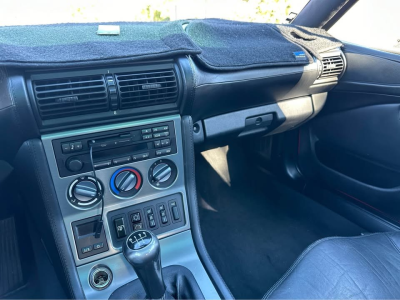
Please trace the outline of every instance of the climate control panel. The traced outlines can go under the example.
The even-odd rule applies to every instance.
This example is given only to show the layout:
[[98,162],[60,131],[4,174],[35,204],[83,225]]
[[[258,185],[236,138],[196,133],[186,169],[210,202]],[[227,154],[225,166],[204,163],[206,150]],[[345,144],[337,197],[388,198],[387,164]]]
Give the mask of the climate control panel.
[[[72,181],[68,189],[67,196],[68,201],[75,207],[83,209],[88,209],[98,204],[103,197],[104,189],[100,181],[91,176],[81,176]],[[111,192],[118,198],[132,198],[141,190],[144,180],[141,172],[136,168],[129,166],[125,166],[114,171],[110,177],[109,184]],[[146,171],[150,185],[157,189],[166,189],[173,185],[177,178],[178,172],[175,163],[170,160],[165,159],[161,159],[154,162],[150,167],[148,171]]]

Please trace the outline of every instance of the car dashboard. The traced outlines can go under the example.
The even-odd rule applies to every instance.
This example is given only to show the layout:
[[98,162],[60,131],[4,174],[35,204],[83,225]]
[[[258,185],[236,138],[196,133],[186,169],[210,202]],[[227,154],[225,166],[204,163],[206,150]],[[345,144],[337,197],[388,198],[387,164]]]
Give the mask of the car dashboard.
[[[313,63],[303,66],[280,66],[231,71],[219,71],[207,69],[192,56],[178,56],[172,59],[154,60],[131,63],[71,68],[2,68],[0,86],[0,119],[2,130],[0,140],[9,144],[2,154],[3,159],[15,162],[16,170],[29,184],[22,180],[22,193],[27,193],[32,211],[39,220],[47,217],[48,221],[37,220],[38,226],[53,226],[60,217],[63,225],[52,234],[60,234],[57,230],[64,232],[66,241],[57,244],[58,255],[73,261],[68,268],[77,274],[84,296],[88,299],[108,299],[113,291],[138,277],[120,252],[126,236],[136,230],[145,229],[153,231],[160,239],[163,266],[176,265],[184,266],[192,272],[205,298],[218,299],[219,295],[199,254],[192,232],[196,216],[190,204],[190,178],[193,166],[188,166],[192,146],[209,147],[221,146],[235,139],[256,135],[265,136],[284,132],[301,125],[317,115],[325,104],[327,94],[336,84],[345,71],[346,61],[340,48],[322,54],[323,60],[315,58]],[[97,285],[94,278],[99,271],[108,272],[109,282],[103,286]],[[37,169],[40,159],[35,151],[43,152],[44,165]],[[97,224],[101,218],[104,224],[98,233]],[[41,201],[46,213],[41,211],[37,201]],[[56,199],[56,203],[48,204],[52,199]]]

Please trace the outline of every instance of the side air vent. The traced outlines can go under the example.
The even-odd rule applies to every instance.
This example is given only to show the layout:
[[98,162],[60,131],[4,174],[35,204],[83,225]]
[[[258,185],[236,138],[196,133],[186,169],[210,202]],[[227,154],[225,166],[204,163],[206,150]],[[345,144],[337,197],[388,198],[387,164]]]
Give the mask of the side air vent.
[[336,55],[338,56],[328,56],[323,58],[322,63],[322,69],[321,74],[319,78],[324,79],[334,77],[339,77],[342,73],[344,69],[344,61],[341,55]]
[[39,80],[33,81],[33,88],[39,112],[43,120],[72,116],[79,114],[85,114],[110,110],[109,109],[108,96],[103,75],[92,75],[88,76],[84,76],[67,78]]
[[173,103],[177,101],[178,95],[178,90],[176,76],[173,69],[167,69],[163,70],[131,73],[124,73],[114,74],[119,88],[120,104],[120,109],[134,108],[138,107],[155,105],[160,104]]

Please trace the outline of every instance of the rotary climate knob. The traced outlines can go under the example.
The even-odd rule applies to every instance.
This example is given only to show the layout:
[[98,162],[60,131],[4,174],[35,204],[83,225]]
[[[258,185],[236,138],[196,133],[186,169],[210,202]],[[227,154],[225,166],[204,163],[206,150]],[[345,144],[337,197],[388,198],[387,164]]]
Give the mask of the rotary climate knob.
[[164,159],[160,159],[153,164],[150,168],[149,173],[149,180],[152,185],[158,188],[166,188],[172,185],[175,181],[177,177],[177,170],[176,166],[172,161]]
[[136,175],[131,171],[127,170],[118,174],[115,179],[115,185],[117,189],[121,192],[127,192],[131,190],[136,186],[137,180]]
[[89,201],[96,196],[98,191],[95,182],[94,182],[87,180],[83,180],[85,181],[81,181],[76,184],[73,190],[73,194],[75,198],[82,202],[87,202]]
[[168,164],[164,163],[160,163],[160,164],[156,166],[153,170],[153,174],[152,175],[155,181],[161,183],[167,181],[171,176],[172,170],[170,166]]
[[95,205],[101,201],[101,196],[103,192],[102,186],[99,181],[92,177],[88,176],[84,176],[76,179],[72,182],[68,190],[67,197],[68,200],[73,206],[83,208],[89,208]]
[[142,184],[142,177],[140,173],[137,169],[129,167],[125,167],[116,171],[112,176],[110,182],[110,187],[113,193],[118,196],[122,197],[127,198],[134,196],[141,188]]

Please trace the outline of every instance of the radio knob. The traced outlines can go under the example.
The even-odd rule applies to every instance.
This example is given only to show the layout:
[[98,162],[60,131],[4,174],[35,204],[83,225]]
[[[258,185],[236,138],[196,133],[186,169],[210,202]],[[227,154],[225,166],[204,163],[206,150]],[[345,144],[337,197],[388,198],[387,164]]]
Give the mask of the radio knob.
[[115,179],[115,186],[119,191],[123,192],[127,192],[132,190],[135,186],[137,182],[137,180],[136,175],[132,172],[128,170],[126,170],[117,175]]
[[94,182],[87,180],[83,180],[74,186],[73,193],[74,197],[79,201],[82,202],[86,202],[91,200],[96,197],[97,193],[98,195],[98,190]]
[[66,165],[67,169],[71,171],[72,172],[77,172],[81,170],[83,166],[83,162],[79,159],[75,158],[71,158],[71,159],[67,161]]
[[168,164],[164,163],[160,163],[153,169],[152,174],[153,172],[152,176],[155,181],[155,183],[161,183],[166,181],[171,177],[172,171],[171,167]]

